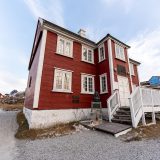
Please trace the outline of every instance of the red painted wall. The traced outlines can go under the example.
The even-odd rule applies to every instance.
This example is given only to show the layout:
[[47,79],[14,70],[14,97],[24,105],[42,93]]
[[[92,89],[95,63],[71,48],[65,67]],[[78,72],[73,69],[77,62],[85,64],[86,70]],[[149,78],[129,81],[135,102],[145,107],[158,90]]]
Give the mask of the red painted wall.
[[[34,59],[32,63],[32,65],[29,71],[28,80],[26,91],[25,98],[25,107],[31,109],[33,108],[33,102],[35,90],[35,84],[37,73],[38,64],[40,51],[41,41],[40,42],[37,49]],[[29,89],[29,81],[31,76],[32,78],[31,85]]]
[[[111,45],[112,43],[112,47],[113,59],[113,68],[115,69],[116,68],[117,70],[117,65],[121,65],[125,67],[126,69],[127,75],[124,77],[127,77],[129,81],[130,93],[132,91],[131,86],[130,75],[128,74],[129,72],[129,66],[128,59],[127,48],[124,48],[125,60],[125,61],[120,60],[116,58],[115,47],[115,43],[112,39],[111,43],[112,41]],[[114,70],[114,79],[117,83],[118,81],[118,77],[117,79],[118,76],[117,71]]]
[[134,71],[135,75],[132,75],[132,83],[137,85],[138,86],[139,86],[139,82],[138,71],[138,67],[137,69],[138,66],[134,64],[133,63],[134,67]]
[[[102,94],[100,96],[103,108],[105,105],[106,107],[106,100],[110,97],[111,93],[110,77],[109,61],[108,52],[108,46],[107,41],[104,42],[105,52],[105,60],[99,63],[98,62],[98,56],[97,59],[97,67],[98,83],[97,85],[99,94],[100,92],[100,82],[99,75],[106,73],[107,73],[107,79],[108,93]],[[98,49],[95,50],[96,55],[98,55]]]
[[[57,40],[57,35],[54,33],[48,31],[47,34],[47,38],[45,52],[44,62],[42,76],[40,92],[39,104],[38,108],[41,109],[58,109],[79,108],[87,108],[91,107],[92,95],[85,94],[81,94],[81,73],[87,73],[95,75],[97,74],[96,66],[95,64],[91,64],[84,62],[81,61],[81,48],[82,48],[80,43],[74,41],[73,46],[73,57],[75,58],[70,58],[56,54]],[[64,93],[54,92],[52,91],[53,87],[54,77],[54,67],[71,70],[73,71],[72,76],[72,89],[73,93]],[[77,104],[72,103],[72,96],[79,96],[80,98],[80,102],[81,103]],[[97,83],[97,77],[95,77],[95,83]],[[97,89],[96,86],[95,89]],[[95,58],[96,60],[96,55]]]

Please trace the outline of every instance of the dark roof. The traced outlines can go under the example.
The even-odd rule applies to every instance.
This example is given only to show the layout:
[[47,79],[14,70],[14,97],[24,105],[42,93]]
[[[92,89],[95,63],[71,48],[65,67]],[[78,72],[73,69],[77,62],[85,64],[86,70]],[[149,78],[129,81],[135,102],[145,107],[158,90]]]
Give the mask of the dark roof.
[[90,43],[94,45],[95,45],[97,44],[93,41],[87,38],[85,38],[76,33],[73,32],[66,29],[51,22],[44,19],[42,19],[44,24],[55,28],[61,30],[59,31],[65,32],[74,36],[82,40]]
[[142,64],[141,63],[137,61],[130,58],[129,59],[130,61],[138,65]]
[[130,46],[119,40],[108,33],[108,34],[97,43],[97,45],[101,43],[101,42],[107,38],[110,38],[122,44],[128,48],[130,48]]
[[124,43],[116,38],[109,34],[108,34],[104,37],[98,42],[97,43],[87,38],[85,38],[76,33],[73,32],[66,29],[51,22],[47,20],[40,18],[42,19],[44,24],[47,25],[51,26],[60,30],[67,33],[72,35],[78,37],[78,38],[93,44],[93,45],[97,45],[101,43],[104,39],[109,38],[113,39],[118,42],[122,44],[128,48],[130,48],[130,46]]

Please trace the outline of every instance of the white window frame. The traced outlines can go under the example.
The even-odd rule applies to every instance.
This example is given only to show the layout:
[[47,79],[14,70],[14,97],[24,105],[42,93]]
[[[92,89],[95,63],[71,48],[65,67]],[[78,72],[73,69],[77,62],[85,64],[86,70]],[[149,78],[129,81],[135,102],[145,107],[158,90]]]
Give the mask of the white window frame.
[[[81,93],[84,94],[94,94],[95,90],[95,75],[88,74],[82,73],[81,74]],[[87,78],[87,91],[85,91],[83,85],[83,81],[86,76]],[[89,82],[88,79],[91,78],[92,78],[92,88],[93,86],[92,90],[94,91],[90,92],[89,89],[89,84],[88,86]]]
[[[58,35],[57,42],[57,46],[56,53],[60,55],[68,57],[73,58],[73,41],[71,40]],[[61,53],[59,52],[60,44],[60,40],[63,40],[64,42],[64,49],[63,53]],[[70,53],[68,54],[66,54],[66,44],[69,43],[70,43]]]
[[[100,75],[99,74],[100,82],[100,94],[108,93],[108,87],[107,78],[107,74],[105,73]],[[106,91],[103,91],[102,86],[102,77],[105,77],[106,82],[105,80],[106,86]]]
[[[125,58],[124,47],[116,43],[115,44],[115,48],[116,58],[121,60],[124,61],[125,61]],[[121,53],[121,51],[122,51],[122,52]]]
[[[94,64],[94,53],[93,49],[87,46],[82,45],[82,49],[81,58],[82,56],[81,60],[88,63]],[[83,54],[83,51],[85,47],[87,51],[87,60],[85,60],[85,58]],[[92,56],[92,61],[89,61],[88,59],[89,55],[88,57],[89,51],[90,49]]]
[[[73,93],[72,90],[72,72],[74,71],[68,70],[67,70],[55,67],[54,70],[54,75],[53,90],[51,91],[58,92]],[[64,75],[62,75],[62,89],[57,89],[56,86],[56,75],[57,71],[61,71],[62,73],[66,73],[70,74],[70,75],[69,89],[68,90],[64,89]]]
[[134,76],[135,76],[134,68],[134,64],[130,63],[130,74]]
[[[104,44],[105,43],[101,44],[98,48],[99,61],[100,62],[104,61],[106,59],[105,54],[105,49]],[[100,49],[103,48],[104,54],[104,58],[102,60],[100,54]]]

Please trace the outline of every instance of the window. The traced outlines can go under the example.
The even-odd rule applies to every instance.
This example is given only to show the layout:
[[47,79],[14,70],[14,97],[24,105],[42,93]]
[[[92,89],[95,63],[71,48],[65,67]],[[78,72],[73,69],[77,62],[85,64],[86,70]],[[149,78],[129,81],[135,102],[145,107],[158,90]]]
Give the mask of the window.
[[92,94],[94,93],[95,86],[94,88],[94,76],[92,75],[82,74],[81,77],[81,93],[85,93]]
[[124,76],[126,76],[127,72],[126,74],[126,70],[125,66],[119,65],[117,65],[117,74]]
[[100,45],[98,49],[99,57],[99,62],[103,61],[105,58],[105,53],[104,44],[103,44],[101,45]]
[[121,46],[117,44],[115,44],[115,45],[116,58],[117,58],[121,60],[125,61],[125,59],[124,48]]
[[135,75],[134,70],[134,66],[131,62],[130,65],[130,71],[131,75]]
[[82,46],[82,61],[84,61],[90,63],[94,63],[94,58],[93,49],[87,48],[89,47]]
[[100,74],[100,92],[101,94],[106,93],[108,93],[107,80],[107,75],[106,74],[102,74],[101,76]]
[[65,70],[61,69],[55,68],[54,77],[54,84],[53,91],[64,92],[71,92],[72,75],[72,71]]
[[59,36],[58,38],[57,47],[57,54],[63,55],[69,57],[73,57],[73,52],[72,54],[73,50],[73,41],[69,40]]

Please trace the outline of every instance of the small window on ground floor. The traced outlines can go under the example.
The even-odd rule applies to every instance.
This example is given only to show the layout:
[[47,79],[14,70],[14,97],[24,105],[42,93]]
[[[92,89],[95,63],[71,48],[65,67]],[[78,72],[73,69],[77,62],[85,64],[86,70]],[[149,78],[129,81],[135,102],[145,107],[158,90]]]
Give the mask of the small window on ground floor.
[[100,91],[101,95],[103,93],[108,93],[107,81],[107,77],[106,73],[101,75],[100,76]]
[[94,84],[95,86],[94,81],[94,76],[92,75],[82,74],[81,77],[81,93],[85,93],[92,94],[94,93],[95,88]]
[[71,92],[72,76],[72,71],[70,71],[62,69],[55,68],[54,77],[54,84],[53,91],[64,92]]

